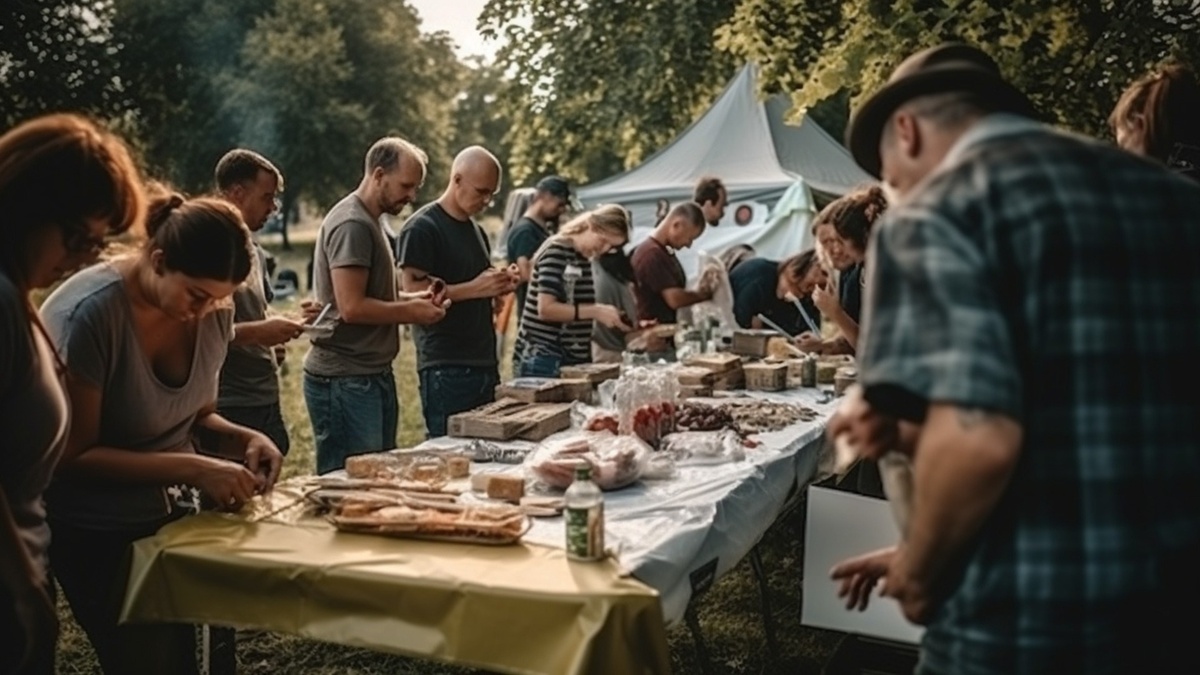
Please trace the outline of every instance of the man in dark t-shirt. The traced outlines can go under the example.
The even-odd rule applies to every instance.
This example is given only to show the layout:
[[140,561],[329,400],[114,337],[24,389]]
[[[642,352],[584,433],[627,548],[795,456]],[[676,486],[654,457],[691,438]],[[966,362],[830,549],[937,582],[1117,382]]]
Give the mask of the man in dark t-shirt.
[[534,197],[524,214],[509,231],[506,241],[507,262],[518,266],[521,280],[516,290],[516,308],[519,323],[532,271],[534,255],[549,236],[549,225],[557,220],[567,208],[570,198],[569,183],[559,176],[547,176],[537,183]]
[[402,269],[404,289],[411,292],[429,290],[436,279],[443,281],[450,305],[442,322],[431,326],[414,327],[421,400],[429,438],[445,435],[448,416],[477,407],[494,399],[494,390],[499,381],[496,342],[492,319],[494,298],[513,291],[515,278],[490,264],[490,249],[484,231],[471,218],[489,205],[500,183],[501,167],[496,157],[482,147],[472,146],[462,151],[453,162],[450,183],[440,198],[415,212],[401,229],[396,260]]
[[784,265],[776,261],[763,258],[753,258],[742,263],[730,273],[730,283],[734,301],[734,315],[739,326],[746,329],[763,327],[755,319],[760,314],[793,336],[811,329],[794,303],[781,297],[781,286],[798,296],[810,319],[820,316],[808,293],[804,293],[806,279],[797,280],[795,287],[789,288],[782,278]]
[[686,290],[687,279],[674,251],[689,247],[704,230],[705,222],[701,208],[691,201],[675,206],[646,240],[637,246],[631,258],[635,276],[639,319],[656,321],[661,324],[672,324],[676,322],[676,311],[712,298],[712,290]]

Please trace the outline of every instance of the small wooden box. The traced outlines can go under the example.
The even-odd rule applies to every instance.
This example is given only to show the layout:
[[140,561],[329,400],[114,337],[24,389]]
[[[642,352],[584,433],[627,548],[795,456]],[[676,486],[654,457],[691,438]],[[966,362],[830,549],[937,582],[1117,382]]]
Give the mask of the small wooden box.
[[712,386],[708,385],[681,385],[679,391],[681,398],[708,398],[712,396],[713,392]]
[[593,363],[564,366],[560,369],[560,377],[564,379],[586,379],[593,387],[596,385],[607,380],[616,379],[620,376],[620,364]]
[[748,390],[763,391],[782,391],[787,387],[788,365],[781,363],[752,363],[744,366],[745,383]]
[[557,380],[559,385],[560,402],[570,402],[579,401],[587,403],[591,401],[595,392],[595,387],[593,383],[584,378],[575,378],[573,379],[563,379]]
[[450,416],[448,420],[448,431],[450,436],[494,440],[509,440],[516,438],[534,441],[539,441],[570,426],[570,404],[560,403],[526,403],[512,399],[501,399],[479,408]]
[[710,386],[716,377],[716,373],[708,369],[697,366],[678,366],[675,371],[677,379],[680,385],[685,387]]
[[745,374],[742,368],[737,369],[724,372],[717,375],[713,382],[712,387],[712,391],[728,391],[732,390],[743,389],[745,385]]
[[507,398],[526,403],[551,402],[561,402],[563,398],[563,386],[561,380],[548,378],[518,378],[501,384],[496,387],[495,396],[497,400]]
[[733,370],[740,370],[742,366],[742,360],[738,355],[727,353],[708,353],[685,357],[683,365],[704,368],[715,373],[724,373]]
[[768,347],[770,339],[779,334],[769,330],[738,330],[733,333],[730,351],[735,354],[760,358],[767,356],[769,352]]

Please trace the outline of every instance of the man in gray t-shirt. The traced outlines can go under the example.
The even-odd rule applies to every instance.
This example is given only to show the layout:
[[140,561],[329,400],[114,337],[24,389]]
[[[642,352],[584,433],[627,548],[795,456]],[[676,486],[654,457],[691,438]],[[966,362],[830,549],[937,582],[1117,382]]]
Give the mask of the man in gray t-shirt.
[[333,305],[327,319],[332,325],[332,332],[315,337],[305,360],[304,394],[313,429],[317,455],[317,472],[322,474],[343,468],[347,456],[394,448],[398,421],[398,405],[392,363],[399,351],[398,324],[433,324],[445,317],[442,298],[431,298],[428,293],[398,295],[393,255],[379,218],[385,213],[396,216],[415,196],[425,177],[426,153],[401,138],[385,138],[376,142],[367,153],[364,175],[359,187],[330,210],[318,230],[314,259],[314,292],[319,303]]
[[[271,288],[265,273],[265,252],[255,243],[256,254],[250,276],[234,294],[234,335],[220,374],[218,412],[228,420],[264,432],[285,455],[290,445],[280,408],[278,380],[273,348],[300,336],[303,323],[281,316],[268,316],[268,304],[271,299]],[[238,148],[227,152],[218,163],[215,172],[215,182],[219,195],[237,207],[250,231],[260,230],[276,207],[276,196],[283,188],[283,179],[276,167],[264,157],[250,150]]]

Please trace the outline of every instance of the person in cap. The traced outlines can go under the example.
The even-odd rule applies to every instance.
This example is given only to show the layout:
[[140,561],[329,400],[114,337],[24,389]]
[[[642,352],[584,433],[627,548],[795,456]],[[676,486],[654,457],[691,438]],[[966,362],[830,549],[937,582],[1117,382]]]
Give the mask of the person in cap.
[[518,323],[523,312],[524,304],[533,268],[532,262],[534,255],[550,235],[550,229],[567,209],[570,203],[570,190],[568,182],[559,176],[546,176],[536,184],[534,197],[523,215],[509,231],[506,240],[506,250],[508,262],[517,265],[520,272],[520,281],[516,289]]
[[[925,624],[918,673],[1199,672],[1189,622],[1176,620],[1200,601],[1200,438],[1194,380],[1180,371],[1200,338],[1200,265],[1200,186],[1108,144],[1043,127],[1028,99],[1004,79],[992,58],[968,45],[948,44],[919,52],[901,63],[887,83],[854,112],[847,141],[857,162],[881,179],[895,198],[869,246],[870,263],[859,348],[859,382],[828,426],[830,437],[870,458],[895,450],[912,459],[911,509],[898,546],[843,562],[831,571],[850,607],[863,607],[878,581],[911,621]],[[1128,322],[1127,306],[1136,297],[1138,322]]]

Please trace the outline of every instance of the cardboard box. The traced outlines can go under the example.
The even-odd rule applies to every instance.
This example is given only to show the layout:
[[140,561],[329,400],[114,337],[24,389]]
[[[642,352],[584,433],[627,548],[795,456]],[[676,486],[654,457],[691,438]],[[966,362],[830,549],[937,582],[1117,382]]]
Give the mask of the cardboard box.
[[681,385],[679,391],[681,398],[708,398],[712,397],[713,389],[711,385]]
[[692,387],[701,386],[710,386],[716,377],[716,373],[706,368],[695,366],[678,366],[675,371],[677,379],[681,386],[688,386]]
[[704,368],[714,373],[724,373],[734,370],[741,370],[743,362],[740,356],[730,353],[708,353],[689,356],[684,359],[683,365]]
[[787,387],[788,365],[781,363],[769,363],[762,362],[744,365],[745,382],[747,390],[766,391],[782,391]]
[[743,389],[745,385],[745,376],[742,368],[735,369],[718,374],[714,380],[712,386],[712,391],[726,391]]
[[584,378],[577,378],[575,379],[560,379],[556,381],[559,383],[559,392],[560,396],[559,401],[567,403],[577,401],[588,403],[592,402],[595,392],[595,387],[592,382]]
[[526,403],[549,402],[563,402],[562,380],[547,378],[518,378],[498,385],[495,390],[495,396],[497,400],[508,398]]
[[620,364],[594,363],[563,366],[560,370],[560,378],[567,379],[585,379],[593,386],[607,380],[616,379],[620,376]]
[[769,351],[768,347],[770,339],[778,334],[770,330],[737,330],[733,333],[730,351],[735,354],[760,358],[768,355]]
[[473,410],[450,416],[448,423],[449,436],[468,438],[478,438],[490,440],[511,440],[515,438],[534,441],[539,441],[570,426],[570,404],[560,403],[526,403],[509,398],[505,398]]

